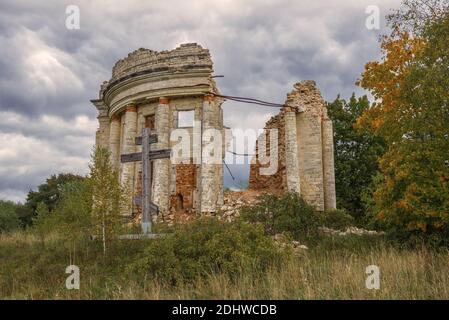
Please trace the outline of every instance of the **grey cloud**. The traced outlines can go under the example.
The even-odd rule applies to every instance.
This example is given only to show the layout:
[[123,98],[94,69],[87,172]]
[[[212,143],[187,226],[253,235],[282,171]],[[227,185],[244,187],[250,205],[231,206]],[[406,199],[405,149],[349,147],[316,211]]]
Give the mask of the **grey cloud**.
[[[77,137],[75,142],[79,145],[83,145],[87,150],[81,150],[71,153],[70,147],[68,148],[62,144],[54,143],[50,140],[37,139],[33,137],[28,137],[18,134],[0,133],[0,138],[2,142],[2,146],[0,150],[0,196],[3,194],[11,194],[12,190],[17,190],[19,195],[27,191],[34,188],[45,180],[49,175],[61,172],[71,172],[79,174],[85,174],[88,160],[89,148],[89,143]],[[73,143],[72,137],[66,137],[66,143]]]
[[[302,79],[315,79],[327,100],[333,100],[339,92],[346,98],[353,92],[364,93],[353,84],[363,70],[363,64],[379,56],[377,37],[381,31],[369,31],[364,26],[366,5],[379,5],[382,15],[387,14],[390,7],[398,6],[400,0],[370,0],[306,1],[286,0],[272,1],[232,0],[212,2],[199,0],[189,1],[122,1],[52,0],[41,2],[26,0],[3,0],[0,5],[0,111],[24,117],[24,124],[0,121],[0,135],[14,137],[23,144],[41,144],[44,152],[37,156],[15,145],[0,146],[0,197],[14,198],[14,190],[22,194],[39,183],[50,173],[61,170],[85,172],[95,129],[94,124],[96,112],[89,100],[97,97],[100,84],[111,76],[111,69],[115,62],[139,47],[161,50],[171,49],[183,42],[197,42],[210,49],[215,63],[215,72],[226,76],[217,80],[222,93],[254,97],[275,102],[283,102],[287,93],[295,82]],[[227,102],[224,106],[225,123],[233,127],[261,127],[277,109]],[[65,26],[65,9],[68,4],[79,5],[81,12],[81,30],[67,30]],[[233,167],[239,180],[247,177],[248,165]],[[79,116],[89,117],[91,121],[83,128],[73,128]],[[43,122],[45,116],[54,118],[56,122]],[[226,178],[224,183],[235,187],[235,183]],[[23,155],[31,159],[22,160]]]

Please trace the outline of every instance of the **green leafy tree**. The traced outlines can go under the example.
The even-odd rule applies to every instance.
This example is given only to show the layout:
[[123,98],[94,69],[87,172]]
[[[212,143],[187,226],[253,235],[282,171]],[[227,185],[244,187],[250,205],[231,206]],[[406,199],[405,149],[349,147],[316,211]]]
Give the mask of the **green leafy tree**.
[[6,201],[0,200],[0,233],[4,233],[18,229],[20,226],[20,220],[18,214],[18,210],[21,206],[21,204],[17,204],[11,201]]
[[33,219],[32,231],[39,236],[43,243],[48,235],[56,235],[59,241],[63,241],[72,251],[80,241],[94,235],[102,241],[104,255],[109,244],[121,229],[123,220],[121,214],[122,209],[127,198],[125,189],[120,185],[118,173],[110,164],[109,153],[106,149],[98,148],[93,152],[90,168],[90,174],[85,178],[65,179],[58,189],[58,200],[56,206],[51,210],[45,202],[38,203],[36,207],[36,214]]
[[33,217],[33,224],[32,228],[34,233],[38,236],[42,245],[45,246],[45,239],[46,237],[50,232],[52,228],[52,224],[50,218],[50,214],[48,207],[45,203],[41,202],[39,203],[38,203],[36,211],[37,213],[35,217]]
[[37,214],[33,219],[31,230],[40,240],[43,246],[45,246],[45,241],[51,236],[57,237],[57,241],[63,242],[71,250],[76,247],[78,242],[89,237],[91,229],[91,219],[92,197],[89,188],[87,179],[78,181],[67,183],[61,192],[61,198],[56,208],[51,213],[46,204],[42,202],[37,205]]
[[373,176],[378,172],[378,161],[385,149],[385,143],[382,138],[377,136],[365,129],[356,128],[355,124],[364,111],[368,110],[370,106],[370,102],[366,96],[358,98],[353,94],[348,102],[339,97],[334,101],[327,105],[329,116],[333,120],[334,130],[335,173],[337,200],[337,207],[346,209],[351,215],[359,221],[365,220],[365,207],[362,197],[364,190],[371,184]]
[[119,184],[119,172],[115,170],[111,164],[109,150],[102,148],[97,148],[94,152],[90,166],[90,173],[88,177],[90,191],[92,196],[92,218],[93,230],[95,234],[100,236],[103,246],[103,252],[106,256],[107,244],[110,243],[121,229],[123,221],[121,214],[122,208],[124,208],[127,200],[127,191]]
[[44,203],[48,208],[50,213],[54,210],[60,201],[63,189],[65,184],[76,181],[80,181],[85,178],[81,176],[72,174],[60,174],[56,175],[53,175],[46,180],[46,182],[38,186],[37,191],[31,191],[28,193],[25,205],[19,212],[20,218],[24,226],[28,226],[32,224],[33,219],[37,214],[37,208],[39,203]]

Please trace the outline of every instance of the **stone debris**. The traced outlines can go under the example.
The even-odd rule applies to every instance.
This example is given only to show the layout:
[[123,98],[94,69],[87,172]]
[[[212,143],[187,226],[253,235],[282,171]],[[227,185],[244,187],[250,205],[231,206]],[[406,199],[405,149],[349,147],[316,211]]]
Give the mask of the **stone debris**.
[[[224,193],[223,205],[220,207],[218,212],[202,213],[201,216],[216,216],[221,221],[231,222],[239,216],[241,208],[248,205],[254,205],[257,201],[257,197],[262,193],[254,190],[246,190],[244,191],[228,191]],[[152,219],[158,222],[164,222],[171,226],[176,222],[184,223],[197,219],[200,215],[192,210],[185,209],[179,210],[172,209],[168,214],[162,215],[158,215]]]
[[292,241],[287,238],[284,234],[277,234],[272,237],[276,244],[281,248],[290,248],[292,249],[294,254],[296,255],[300,255],[304,253],[304,251],[308,250],[307,246],[302,244],[298,241]]
[[[222,205],[217,213],[202,214],[202,216],[216,216],[220,221],[231,222],[240,216],[240,211],[242,207],[255,205],[257,202],[257,197],[264,193],[256,190],[246,190],[244,191],[228,191],[224,193],[224,204]],[[356,235],[360,236],[369,235],[377,236],[386,234],[382,232],[360,228],[353,226],[348,227],[344,230],[339,230],[323,226],[318,229],[323,234],[329,236],[339,236]],[[159,215],[157,221],[161,222],[163,221],[172,226],[175,222],[182,223],[192,221],[200,216],[192,211],[183,211],[172,211],[161,219]],[[282,234],[277,234],[272,238],[282,247],[291,246],[295,253],[308,249],[308,247],[296,241],[292,241]]]
[[262,193],[257,191],[251,190],[245,191],[231,191],[225,192],[224,197],[224,202],[223,206],[219,210],[218,216],[220,220],[230,222],[239,216],[240,212],[239,212],[242,207],[255,204],[257,201],[257,197]]
[[358,236],[367,235],[383,235],[386,233],[384,232],[380,232],[372,230],[368,230],[361,228],[360,228],[353,226],[349,226],[345,231],[324,227],[320,227],[320,231],[324,234],[326,235],[337,236],[344,236],[353,234],[354,235],[360,235]]

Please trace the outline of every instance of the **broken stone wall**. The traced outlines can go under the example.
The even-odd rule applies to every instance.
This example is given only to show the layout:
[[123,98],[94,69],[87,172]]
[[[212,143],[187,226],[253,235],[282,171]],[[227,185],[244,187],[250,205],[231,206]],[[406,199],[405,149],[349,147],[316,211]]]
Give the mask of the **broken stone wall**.
[[192,211],[194,207],[194,193],[197,187],[197,165],[193,164],[177,164],[175,167],[176,182],[175,193],[171,195],[170,200],[170,207],[171,211],[180,211],[178,210]]
[[279,150],[278,170],[274,175],[266,176],[260,174],[260,169],[264,167],[259,163],[257,154],[250,168],[249,189],[272,191],[270,190],[298,192],[308,203],[313,205],[320,211],[336,208],[333,138],[332,122],[328,117],[325,102],[314,81],[303,81],[294,85],[295,90],[287,95],[287,101],[279,114],[268,121],[265,129],[277,128],[279,132],[278,146]]
[[[271,118],[266,124],[264,130],[273,129],[278,130],[278,137],[279,141],[278,146],[278,171],[273,175],[261,175],[261,168],[269,167],[270,163],[266,164],[261,164],[258,157],[259,149],[259,138],[256,144],[255,157],[250,165],[249,186],[249,190],[286,190],[287,186],[285,159],[285,135],[284,114],[281,113]],[[268,131],[265,131],[266,138],[267,144],[266,150],[267,156],[270,154],[271,148],[268,136]]]

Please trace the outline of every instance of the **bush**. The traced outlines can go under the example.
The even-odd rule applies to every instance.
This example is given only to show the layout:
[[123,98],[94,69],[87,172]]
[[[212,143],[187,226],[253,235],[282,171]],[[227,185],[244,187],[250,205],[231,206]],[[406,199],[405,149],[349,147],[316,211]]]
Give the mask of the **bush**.
[[322,213],[321,214],[322,225],[328,227],[328,228],[339,229],[344,229],[352,225],[353,224],[355,219],[343,209],[335,209],[337,210],[332,210],[326,211]]
[[297,193],[286,193],[280,196],[274,195],[263,195],[258,198],[258,202],[255,205],[242,208],[241,213],[241,217],[245,220],[254,223],[259,223],[263,225],[266,233],[272,235],[280,233],[285,233],[297,240],[312,239],[318,237],[318,229],[321,224],[321,219],[319,214],[312,205],[307,204]]
[[173,283],[180,281],[185,281],[189,282],[212,273],[224,273],[234,277],[245,271],[252,270],[257,272],[265,270],[270,266],[278,264],[287,252],[281,252],[272,239],[264,235],[262,228],[240,221],[229,223],[221,222],[213,218],[202,218],[189,224],[175,226],[174,232],[161,239],[152,240],[143,253],[134,261],[128,265],[127,270],[132,274],[143,276],[152,276]]

